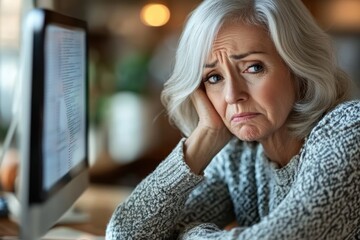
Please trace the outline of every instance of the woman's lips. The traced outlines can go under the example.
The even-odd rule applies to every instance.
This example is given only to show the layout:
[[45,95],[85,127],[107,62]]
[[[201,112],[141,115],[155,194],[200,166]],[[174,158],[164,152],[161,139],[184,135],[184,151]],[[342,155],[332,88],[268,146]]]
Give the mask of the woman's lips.
[[258,116],[259,114],[260,113],[248,112],[244,112],[246,113],[234,114],[231,118],[231,122],[238,123],[246,122],[247,121]]

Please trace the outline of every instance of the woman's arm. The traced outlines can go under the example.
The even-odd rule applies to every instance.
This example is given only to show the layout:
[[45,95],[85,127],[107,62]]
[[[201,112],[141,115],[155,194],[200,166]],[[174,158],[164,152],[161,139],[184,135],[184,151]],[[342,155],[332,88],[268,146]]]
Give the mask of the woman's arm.
[[[195,221],[206,221],[217,219],[221,222],[227,222],[227,218],[234,215],[229,214],[231,206],[231,202],[227,193],[225,184],[215,178],[211,179],[211,183],[203,183],[201,190],[206,196],[197,195],[199,199],[187,199],[190,193],[204,178],[199,176],[214,157],[226,144],[232,137],[222,120],[215,110],[205,93],[203,89],[200,88],[192,94],[192,101],[196,109],[199,116],[199,122],[197,127],[191,135],[186,140],[181,142],[163,163],[135,189],[133,193],[128,200],[117,208],[111,220],[107,229],[107,239],[136,239],[140,238],[163,239],[177,233],[178,229],[190,222]],[[214,202],[209,199],[215,199],[220,201],[216,212],[213,207]],[[188,212],[182,212],[186,203],[188,207]],[[202,207],[200,212],[198,207]]]
[[[191,222],[205,222],[212,221],[216,223],[220,226],[224,226],[235,219],[232,213],[232,205],[225,184],[220,177],[214,176],[206,179],[193,173],[185,163],[182,150],[184,142],[183,139],[165,161],[160,164],[157,169],[139,184],[125,203],[118,206],[113,215],[107,228],[106,235],[106,239],[171,239],[179,234],[183,227],[187,225]],[[189,198],[189,193],[196,189]]]
[[229,141],[232,137],[232,135],[226,127],[210,101],[202,88],[198,88],[192,95],[192,101],[199,117],[199,122],[197,127],[185,142],[185,161],[193,172],[197,174],[202,174],[203,171],[213,158]]

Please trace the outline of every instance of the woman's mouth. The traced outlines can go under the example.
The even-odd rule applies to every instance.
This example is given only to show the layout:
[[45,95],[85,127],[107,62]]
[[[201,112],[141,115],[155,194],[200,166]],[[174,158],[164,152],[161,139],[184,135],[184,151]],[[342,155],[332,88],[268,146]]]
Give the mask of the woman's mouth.
[[259,113],[253,112],[243,112],[245,113],[234,114],[231,118],[231,122],[237,123],[241,123],[246,122],[260,115]]

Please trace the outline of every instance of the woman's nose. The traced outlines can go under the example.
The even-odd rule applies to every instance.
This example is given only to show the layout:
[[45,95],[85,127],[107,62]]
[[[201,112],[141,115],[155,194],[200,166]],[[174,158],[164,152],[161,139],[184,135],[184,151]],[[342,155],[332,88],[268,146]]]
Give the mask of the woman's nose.
[[233,74],[225,81],[225,90],[224,88],[225,101],[229,104],[234,104],[239,102],[240,101],[246,101],[249,97],[247,86],[245,80],[241,76],[237,76]]

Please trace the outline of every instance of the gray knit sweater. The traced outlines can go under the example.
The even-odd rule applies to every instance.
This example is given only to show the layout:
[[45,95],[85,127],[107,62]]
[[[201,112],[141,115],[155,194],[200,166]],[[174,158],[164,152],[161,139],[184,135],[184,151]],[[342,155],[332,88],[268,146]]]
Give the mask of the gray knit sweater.
[[[156,170],[139,184],[128,199],[117,207],[108,225],[106,239],[217,239],[221,240],[236,239],[360,239],[360,101],[353,101],[342,104],[322,118],[310,133],[298,155],[294,156],[286,166],[280,168],[266,158],[262,146],[256,143],[249,143],[233,140],[217,155],[206,169],[203,177],[192,173],[184,161],[183,148],[184,138],[168,157],[158,166]],[[239,226],[225,231],[225,226],[235,221]]]

